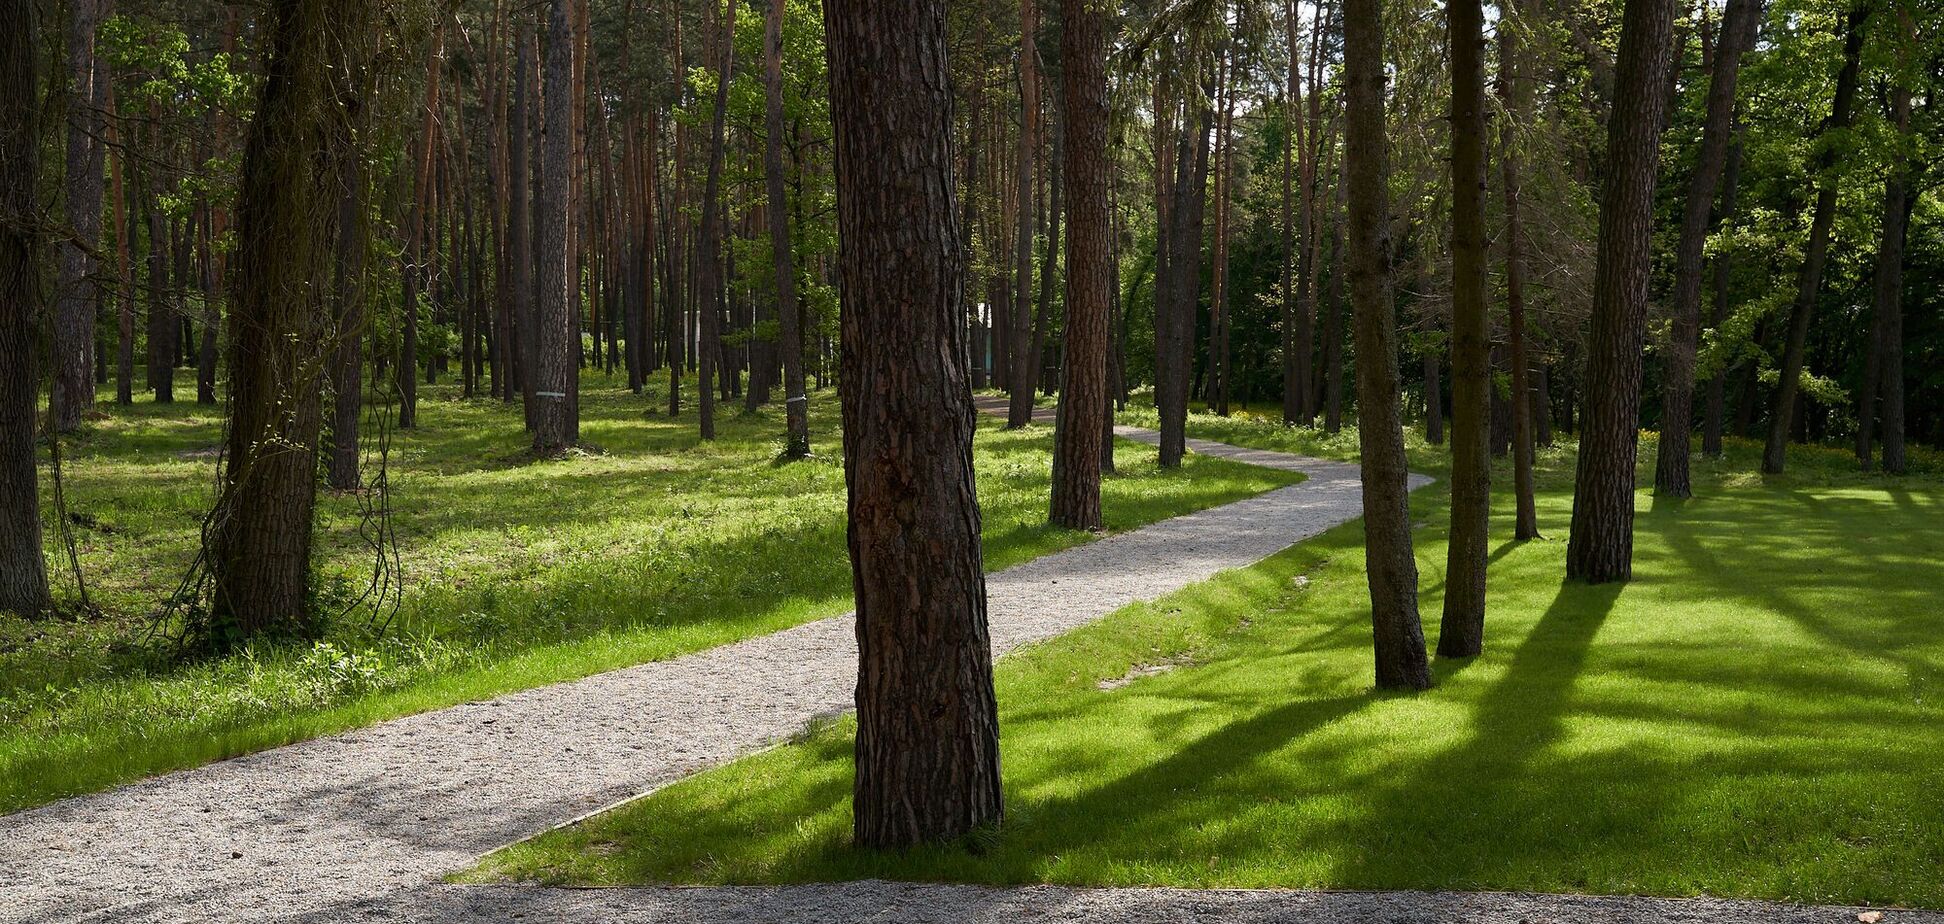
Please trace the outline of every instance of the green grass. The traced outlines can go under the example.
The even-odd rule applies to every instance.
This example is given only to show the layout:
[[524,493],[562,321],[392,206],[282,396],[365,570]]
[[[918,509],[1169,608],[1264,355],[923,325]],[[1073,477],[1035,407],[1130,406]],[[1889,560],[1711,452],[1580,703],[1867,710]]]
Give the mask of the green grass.
[[[1762,479],[1744,469],[1760,446],[1736,444],[1727,460],[1698,464],[1696,500],[1671,503],[1640,493],[1634,582],[1596,587],[1562,581],[1572,459],[1564,447],[1541,455],[1539,513],[1549,541],[1508,543],[1509,496],[1497,497],[1486,654],[1470,662],[1438,662],[1435,689],[1416,696],[1372,692],[1360,524],[1350,523],[1274,557],[1002,659],[997,672],[1008,817],[1000,828],[965,845],[876,854],[848,847],[851,720],[838,721],[786,746],[692,778],[603,816],[493,855],[465,878],[583,884],[789,882],[864,878],[1090,885],[1500,889],[1944,906],[1944,529],[1944,492],[1928,477],[1899,483],[1859,476],[1805,448],[1786,479]],[[1441,484],[1418,492],[1413,504],[1425,623],[1435,646],[1449,500]],[[1341,455],[1355,434],[1326,438],[1253,422],[1195,418],[1195,435]],[[1415,468],[1440,471],[1439,455],[1413,444]]]
[[[590,376],[584,391],[582,435],[592,449],[560,461],[531,462],[517,409],[441,386],[422,390],[421,428],[394,440],[390,468],[393,514],[405,579],[404,604],[382,638],[357,614],[333,622],[316,646],[262,646],[225,658],[183,663],[144,632],[150,615],[188,566],[212,490],[220,419],[192,403],[117,407],[103,394],[105,417],[67,444],[68,508],[91,524],[74,529],[84,572],[101,616],[31,622],[0,613],[0,813],[178,768],[419,711],[681,654],[841,612],[849,607],[850,573],[845,551],[843,483],[834,392],[818,392],[811,401],[815,459],[779,465],[781,406],[745,416],[735,404],[721,413],[716,443],[698,442],[693,408],[676,420],[642,409],[666,407],[662,397],[634,397],[600,376]],[[1045,525],[1051,427],[1009,433],[982,418],[976,446],[987,567],[995,570],[1092,538]],[[1290,484],[1292,476],[1205,458],[1178,472],[1161,472],[1148,448],[1124,443],[1103,493],[1107,525],[1117,531]],[[361,500],[327,495],[320,510],[318,565],[330,593],[366,580],[373,552],[358,539]],[[49,562],[67,560],[50,529]]]

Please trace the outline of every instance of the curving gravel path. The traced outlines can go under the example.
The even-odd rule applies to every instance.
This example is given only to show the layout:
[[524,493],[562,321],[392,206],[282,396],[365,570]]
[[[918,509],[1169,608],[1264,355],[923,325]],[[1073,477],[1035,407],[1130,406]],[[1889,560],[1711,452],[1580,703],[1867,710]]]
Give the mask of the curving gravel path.
[[[0,818],[0,922],[440,922],[529,921],[810,922],[901,921],[973,922],[1374,921],[1854,921],[1854,911],[1741,903],[1483,894],[1004,889],[865,882],[788,888],[574,890],[444,886],[437,879],[496,848],[764,747],[850,707],[855,666],[852,618],[844,615],[679,658],[419,715],[172,774]],[[1061,551],[988,577],[993,643],[997,652],[1052,637],[1112,612],[1255,561],[1359,514],[1358,470],[1349,465],[1190,440],[1196,451],[1308,474],[1304,483]],[[1897,914],[1884,920],[1944,924],[1944,915]],[[1122,437],[1154,443],[1152,431],[1116,428]]]

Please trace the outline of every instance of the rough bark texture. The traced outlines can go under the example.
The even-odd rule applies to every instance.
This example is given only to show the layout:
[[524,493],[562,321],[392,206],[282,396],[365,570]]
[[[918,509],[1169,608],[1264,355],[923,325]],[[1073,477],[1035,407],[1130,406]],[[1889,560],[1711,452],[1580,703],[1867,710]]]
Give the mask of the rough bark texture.
[[1669,0],[1627,0],[1623,17],[1616,86],[1608,127],[1606,176],[1603,183],[1586,382],[1585,406],[1567,561],[1567,576],[1597,583],[1630,578],[1641,373],[1641,357],[1650,270],[1654,186],[1670,62],[1673,9]]
[[1062,7],[1061,59],[1063,63],[1064,174],[1067,187],[1067,251],[1065,348],[1061,371],[1059,431],[1056,440],[1050,514],[1052,524],[1074,529],[1101,528],[1100,494],[1102,446],[1110,431],[1101,418],[1111,415],[1108,382],[1109,290],[1114,283],[1110,257],[1111,221],[1109,199],[1111,178],[1104,0],[1066,0]]
[[1417,604],[1417,575],[1410,530],[1406,458],[1403,445],[1394,309],[1389,291],[1388,168],[1385,146],[1382,13],[1380,0],[1345,0],[1343,13],[1345,57],[1345,132],[1350,260],[1349,270],[1357,355],[1357,378],[1367,579],[1371,596],[1376,683],[1383,688],[1426,689],[1431,683]]
[[1520,214],[1522,156],[1516,136],[1516,121],[1530,117],[1532,96],[1529,80],[1521,70],[1525,60],[1524,22],[1517,19],[1516,9],[1508,1],[1502,9],[1498,33],[1500,53],[1500,89],[1506,112],[1502,133],[1502,188],[1506,224],[1505,271],[1511,389],[1510,404],[1515,503],[1515,538],[1521,541],[1540,538],[1533,489],[1533,463],[1532,408],[1529,359],[1526,348],[1525,287],[1525,230]]
[[974,415],[962,338],[963,272],[953,198],[952,105],[946,58],[945,4],[940,0],[891,5],[868,0],[827,0],[824,7],[833,113],[842,295],[841,392],[859,659],[853,835],[860,846],[883,849],[955,839],[1000,820],[1002,809],[997,725],[971,449]]
[[323,280],[327,278],[346,166],[353,157],[351,109],[358,105],[359,89],[350,75],[362,67],[362,42],[370,40],[369,0],[278,0],[267,14],[269,68],[243,156],[237,217],[236,290],[228,342],[231,419],[223,483],[210,531],[215,620],[243,636],[306,631],[312,624],[309,572],[324,369],[323,344],[328,332]]
[[1452,226],[1450,249],[1452,272],[1452,460],[1450,522],[1445,595],[1438,649],[1440,657],[1472,657],[1482,650],[1486,595],[1486,574],[1490,496],[1490,466],[1488,434],[1492,380],[1486,305],[1486,246],[1484,230],[1485,149],[1482,4],[1477,0],[1448,0],[1446,7],[1452,87],[1451,144]]
[[1840,135],[1851,123],[1866,21],[1870,12],[1867,0],[1845,15],[1843,64],[1836,83],[1831,115],[1820,133],[1819,148],[1814,165],[1818,191],[1805,255],[1797,280],[1797,289],[1791,311],[1762,463],[1762,472],[1775,475],[1784,471],[1791,426],[1795,416],[1809,327],[1821,285],[1837,205],[1838,183],[1834,169],[1839,147],[1827,137],[1832,131]]
[[1727,158],[1740,57],[1753,44],[1761,14],[1762,0],[1730,0],[1726,7],[1723,26],[1713,58],[1700,153],[1689,181],[1675,257],[1672,328],[1665,356],[1662,422],[1657,446],[1655,492],[1679,498],[1691,496],[1690,455],[1696,356],[1699,345],[1699,308],[1708,220]]
[[48,587],[41,545],[35,445],[37,386],[34,376],[37,330],[44,312],[40,289],[40,221],[36,201],[40,137],[37,63],[40,53],[32,0],[0,0],[0,358],[0,448],[0,610],[36,617],[48,604]]
[[573,92],[575,44],[572,26],[573,0],[551,0],[545,53],[541,155],[538,194],[535,206],[536,281],[534,362],[532,376],[535,405],[532,451],[542,457],[559,454],[578,441],[578,426],[572,398],[579,365],[579,340],[570,267],[570,240],[571,188],[575,98]]
[[781,339],[781,368],[786,408],[785,458],[800,458],[810,454],[802,360],[802,337],[796,290],[796,272],[790,238],[783,158],[784,119],[781,36],[785,0],[771,0],[766,17],[765,55],[766,117],[766,141],[764,155],[772,255],[776,277],[777,307]]
[[1007,429],[1024,427],[1030,422],[1038,378],[1033,351],[1027,347],[1031,339],[1031,318],[1032,244],[1037,231],[1037,217],[1034,202],[1035,161],[1040,136],[1040,97],[1036,41],[1038,18],[1034,0],[1020,0],[1021,31],[1019,61],[1021,96],[1021,123],[1015,176],[1015,277],[1010,335],[1011,352],[1008,379],[1010,398]]
[[67,44],[68,65],[65,194],[66,218],[73,237],[59,242],[58,286],[54,317],[51,408],[56,429],[63,432],[74,430],[95,401],[92,379],[94,330],[98,299],[93,252],[100,239],[101,200],[103,193],[103,146],[99,143],[101,94],[94,45],[100,0],[71,0]]

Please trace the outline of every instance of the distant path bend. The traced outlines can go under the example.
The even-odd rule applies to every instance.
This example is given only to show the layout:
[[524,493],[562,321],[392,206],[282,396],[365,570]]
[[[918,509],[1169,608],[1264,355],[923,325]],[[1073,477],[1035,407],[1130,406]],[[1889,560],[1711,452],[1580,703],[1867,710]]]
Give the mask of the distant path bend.
[[[848,614],[680,657],[418,715],[178,772],[0,818],[0,922],[217,922],[385,920],[488,921],[525,913],[529,918],[578,920],[570,904],[603,921],[599,908],[568,892],[442,886],[436,880],[499,847],[742,756],[851,708],[856,667],[853,621]],[[988,576],[991,635],[997,653],[1060,635],[1138,601],[1154,599],[1227,570],[1248,565],[1360,515],[1357,466],[1190,439],[1194,451],[1307,475],[1305,482],[1056,552]],[[735,898],[776,892],[670,893],[641,892],[643,921],[774,920],[775,906]],[[1123,438],[1155,443],[1155,432],[1117,426]],[[751,907],[768,907],[758,919],[736,916]]]

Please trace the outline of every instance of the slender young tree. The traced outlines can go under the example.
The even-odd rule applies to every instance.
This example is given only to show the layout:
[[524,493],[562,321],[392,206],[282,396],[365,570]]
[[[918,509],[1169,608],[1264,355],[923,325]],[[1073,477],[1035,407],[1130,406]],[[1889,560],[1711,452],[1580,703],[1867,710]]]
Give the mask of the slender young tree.
[[0,358],[0,449],[0,609],[33,618],[48,605],[49,593],[42,549],[35,450],[37,386],[33,373],[39,322],[44,313],[41,291],[41,221],[35,196],[39,177],[40,112],[38,63],[41,55],[33,0],[0,0]]
[[1010,333],[1011,355],[1008,430],[1030,424],[1039,371],[1033,367],[1035,357],[1029,346],[1032,323],[1032,249],[1037,230],[1037,215],[1034,207],[1035,159],[1040,140],[1040,98],[1037,41],[1038,20],[1035,0],[1020,0],[1021,29],[1019,59],[1021,114],[1015,175],[1015,271],[1014,300]]
[[101,72],[93,47],[101,0],[71,0],[67,44],[67,102],[65,200],[67,222],[73,237],[59,243],[58,285],[53,328],[54,360],[50,405],[56,430],[72,432],[95,403],[92,378],[94,333],[99,295],[95,280],[94,250],[100,240],[103,187],[103,146],[100,142],[102,91],[96,78]]
[[223,479],[209,533],[214,616],[241,636],[308,631],[314,624],[309,568],[325,363],[323,347],[329,332],[326,291],[346,168],[355,156],[352,111],[363,95],[353,75],[362,69],[374,31],[369,0],[275,0],[267,15],[268,75],[245,143],[237,212],[236,284],[228,345],[231,418]]
[[1526,230],[1520,213],[1523,157],[1517,137],[1517,122],[1530,116],[1533,95],[1524,68],[1526,53],[1525,24],[1511,0],[1501,0],[1501,15],[1497,30],[1500,51],[1499,72],[1501,97],[1505,109],[1501,137],[1502,190],[1506,223],[1505,276],[1512,395],[1510,403],[1515,499],[1515,539],[1522,541],[1540,538],[1533,489],[1534,443],[1532,429],[1532,405],[1525,305],[1526,253]]
[[785,458],[801,458],[810,454],[806,397],[802,364],[803,343],[796,289],[796,269],[791,242],[783,156],[784,109],[782,69],[782,29],[787,0],[770,0],[765,34],[766,134],[764,155],[772,255],[776,277],[777,307],[781,339],[781,363],[786,409]]
[[1672,329],[1666,352],[1661,428],[1656,453],[1655,492],[1674,497],[1691,497],[1690,449],[1696,360],[1699,344],[1699,312],[1708,221],[1727,160],[1740,59],[1753,44],[1761,16],[1762,0],[1728,0],[1719,38],[1711,57],[1712,67],[1700,153],[1689,181],[1675,256]]
[[1390,258],[1388,175],[1384,107],[1383,22],[1381,0],[1343,0],[1345,130],[1350,288],[1354,319],[1367,580],[1371,599],[1376,683],[1381,688],[1425,689],[1432,685],[1417,604],[1417,571],[1412,549],[1407,463],[1403,444],[1395,320],[1389,282]]
[[541,458],[556,455],[578,442],[578,424],[572,399],[579,363],[579,339],[575,296],[578,289],[569,275],[572,264],[570,250],[575,104],[573,85],[575,48],[573,0],[551,0],[545,56],[539,192],[535,205],[536,287],[533,394],[536,399],[532,451]]
[[1818,133],[1817,153],[1813,164],[1817,193],[1808,241],[1791,309],[1761,468],[1767,474],[1782,474],[1805,358],[1807,337],[1827,258],[1837,202],[1838,184],[1835,168],[1839,152],[1839,141],[1852,121],[1866,21],[1871,11],[1870,0],[1863,0],[1843,18],[1844,46],[1842,64],[1836,83],[1831,114]]
[[537,34],[530,15],[522,14],[517,36],[513,99],[507,144],[509,198],[507,244],[512,293],[511,322],[506,333],[510,344],[507,351],[521,399],[525,424],[529,433],[534,432],[537,414],[533,344],[535,340],[534,258],[531,142],[538,82],[536,74]]
[[834,132],[842,314],[840,391],[859,655],[853,837],[864,848],[891,849],[958,838],[999,821],[1002,813],[998,735],[971,447],[974,422],[963,338],[963,270],[954,205],[951,97],[943,0],[891,4],[870,0],[826,0],[824,10]]
[[1299,143],[1302,113],[1299,41],[1300,14],[1298,0],[1285,0],[1284,11],[1288,66],[1284,88],[1281,202],[1282,279],[1283,423],[1291,427],[1302,420],[1303,386],[1308,353],[1300,347],[1296,284],[1297,243],[1294,227],[1294,154]]
[[[1907,466],[1904,443],[1904,390],[1902,317],[1904,252],[1910,216],[1915,199],[1911,194],[1911,166],[1910,161],[1912,90],[1905,74],[1899,74],[1889,92],[1889,122],[1896,132],[1898,142],[1886,175],[1881,212],[1881,231],[1874,278],[1871,356],[1866,381],[1859,395],[1857,453],[1862,468],[1870,468],[1874,410],[1881,413],[1882,466],[1888,474],[1904,474]],[[1897,58],[1900,70],[1908,67],[1910,46],[1915,42],[1913,17],[1907,5],[1897,9],[1901,33]]]
[[1483,11],[1480,0],[1446,0],[1452,91],[1450,146],[1452,201],[1451,261],[1452,271],[1452,341],[1451,518],[1445,597],[1438,648],[1439,657],[1472,657],[1482,650],[1486,597],[1486,573],[1490,501],[1489,410],[1492,381],[1486,303],[1486,246],[1484,230],[1485,150]]
[[1109,197],[1112,172],[1108,131],[1110,114],[1106,70],[1106,0],[1064,0],[1061,13],[1062,115],[1065,125],[1063,151],[1067,217],[1066,336],[1061,372],[1060,406],[1051,501],[1051,523],[1071,529],[1098,529],[1102,525],[1100,501],[1102,445],[1110,430],[1108,382],[1109,292],[1114,283],[1110,257],[1112,228]]
[[1651,258],[1653,195],[1671,57],[1673,8],[1670,0],[1627,0],[1623,15],[1613,103],[1608,121],[1606,171],[1602,189],[1594,287],[1592,329],[1588,346],[1585,406],[1567,561],[1567,576],[1595,583],[1628,579],[1631,575],[1632,535],[1643,341]]
[[419,314],[421,291],[430,288],[426,283],[429,265],[425,247],[427,213],[437,209],[433,170],[439,130],[438,109],[440,79],[442,72],[444,33],[443,22],[434,24],[426,58],[420,129],[414,147],[412,198],[405,221],[405,246],[403,250],[401,328],[394,383],[399,397],[398,426],[407,429],[416,427]]
[[720,259],[722,218],[721,187],[726,138],[725,120],[733,63],[736,0],[727,0],[720,36],[721,54],[717,90],[710,130],[710,150],[702,202],[696,262],[700,343],[699,355],[698,395],[701,439],[715,439],[714,400],[717,371],[722,362],[720,327],[724,289]]

